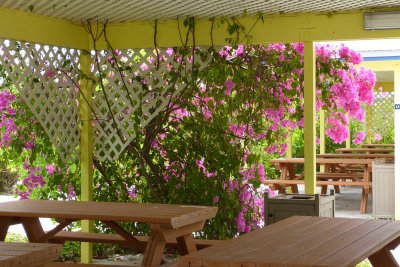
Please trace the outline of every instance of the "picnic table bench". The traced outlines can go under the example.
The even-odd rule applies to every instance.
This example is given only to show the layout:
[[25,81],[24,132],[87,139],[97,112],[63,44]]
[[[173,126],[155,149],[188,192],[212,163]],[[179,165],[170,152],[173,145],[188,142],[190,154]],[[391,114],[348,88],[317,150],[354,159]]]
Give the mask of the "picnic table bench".
[[368,258],[374,267],[399,267],[390,251],[398,246],[400,242],[400,221],[371,220],[361,219],[316,217],[306,216],[294,216],[265,227],[243,235],[237,238],[229,240],[222,244],[214,246],[180,257],[177,262],[177,267],[202,266],[212,267],[235,266],[249,266],[264,267],[279,266],[294,267],[302,266],[325,267],[353,267],[364,259]]
[[32,243],[0,242],[0,267],[30,267],[43,266],[45,263],[53,261],[58,258],[62,248],[62,245],[52,244]]
[[[318,186],[322,186],[321,193],[326,194],[328,184],[329,185],[334,185],[337,192],[340,185],[351,186],[362,186],[362,193],[360,209],[360,213],[365,213],[367,208],[368,199],[368,195],[371,190],[372,185],[371,178],[372,164],[375,159],[366,158],[362,159],[346,158],[317,158],[316,161],[317,165],[326,165],[326,172],[322,173],[317,173],[316,178],[317,178],[316,185]],[[286,186],[291,186],[292,192],[297,194],[298,192],[297,184],[304,184],[304,175],[296,175],[293,167],[297,164],[304,164],[304,158],[282,158],[280,159],[273,159],[270,161],[280,172],[280,179],[273,179],[265,180],[263,184],[273,185],[281,191],[285,189]],[[357,166],[357,170],[348,168],[353,166]],[[362,173],[359,172],[361,169]]]
[[393,148],[396,146],[393,144],[362,144],[361,147],[366,148]]
[[[22,223],[28,238],[29,242],[42,242],[74,240],[74,235],[79,241],[102,242],[107,240],[107,236],[99,236],[94,233],[87,233],[73,234],[61,231],[74,221],[83,220],[94,220],[101,221],[119,236],[119,240],[130,247],[134,247],[144,253],[142,266],[159,266],[161,262],[161,257],[166,244],[175,242],[184,255],[196,251],[197,249],[192,233],[203,229],[206,220],[216,216],[217,208],[213,207],[184,205],[154,204],[111,202],[62,201],[61,201],[43,200],[23,200],[0,203],[0,241],[4,239],[10,224]],[[125,230],[120,226],[119,222],[141,222],[150,224],[151,234],[146,240],[141,240]],[[57,219],[59,224],[49,231],[44,232],[39,220],[40,217]],[[111,240],[116,237],[110,236]]]
[[338,148],[340,149],[336,149],[336,153],[366,153],[373,154],[394,153],[394,148]]

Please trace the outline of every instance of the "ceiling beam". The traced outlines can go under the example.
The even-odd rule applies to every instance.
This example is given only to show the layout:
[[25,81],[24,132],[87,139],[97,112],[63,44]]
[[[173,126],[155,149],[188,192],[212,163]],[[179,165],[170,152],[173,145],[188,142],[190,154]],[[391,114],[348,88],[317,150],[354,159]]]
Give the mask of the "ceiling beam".
[[[370,39],[400,38],[400,30],[380,30],[372,31],[363,29],[363,15],[365,11],[361,11],[342,13],[287,14],[264,16],[264,24],[261,20],[256,23],[257,17],[248,16],[236,19],[248,30],[252,28],[250,34],[252,43],[266,43],[287,42],[345,40]],[[0,38],[22,40],[53,45],[85,49],[93,46],[88,44],[88,34],[82,26],[68,21],[5,8],[0,8]],[[113,47],[117,49],[130,48],[147,48],[154,47],[154,35],[155,21],[147,22],[116,23],[107,25],[107,37]],[[226,24],[220,24],[221,19],[215,19],[211,41],[211,21],[207,19],[197,19],[195,25],[195,39],[196,45],[206,46],[227,44],[226,38],[231,37],[227,33]],[[179,32],[177,20],[159,21],[157,28],[156,42],[158,47],[170,47],[182,45],[180,39],[185,37],[186,29],[180,19],[180,30]],[[104,48],[108,46],[103,39],[97,42],[97,48]],[[242,33],[240,40],[244,39]]]
[[[283,42],[320,41],[371,39],[400,38],[400,30],[364,30],[363,26],[364,22],[364,11],[356,11],[358,12],[319,14],[296,14],[272,15],[264,16],[264,24],[261,20],[256,23],[257,17],[250,17],[238,18],[239,22],[244,25],[247,30],[252,29],[250,33],[252,43],[257,43],[261,44]],[[155,22],[131,22],[133,23],[115,24],[109,24],[107,27],[107,33],[108,39],[114,48],[143,48],[154,47],[154,30]],[[157,28],[157,47],[172,47],[181,45],[180,36],[176,20],[158,22]],[[195,22],[195,35],[196,45],[207,46],[212,45],[211,36],[211,20],[200,19]],[[219,20],[215,18],[213,32],[213,45],[225,45],[227,37],[232,37],[227,34],[226,24],[218,25]],[[180,20],[180,31],[183,38],[187,29],[182,24]],[[104,42],[99,42],[98,47],[105,47]]]
[[71,48],[87,49],[89,46],[88,37],[87,33],[82,26],[69,22],[69,21],[42,16],[31,13],[4,8],[0,8],[0,38],[6,39],[21,40],[30,42],[60,46]]

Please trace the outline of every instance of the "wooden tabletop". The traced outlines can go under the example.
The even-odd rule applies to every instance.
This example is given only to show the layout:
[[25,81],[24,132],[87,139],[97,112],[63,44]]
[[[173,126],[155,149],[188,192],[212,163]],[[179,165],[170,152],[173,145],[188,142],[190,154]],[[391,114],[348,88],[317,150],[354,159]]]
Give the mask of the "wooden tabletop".
[[21,200],[15,201],[0,203],[0,216],[31,217],[36,218],[38,217],[64,219],[83,220],[89,220],[139,222],[162,224],[171,226],[173,228],[178,228],[191,222],[203,221],[215,217],[217,211],[217,207],[181,205],[159,204],[126,203],[120,202],[97,202],[75,201],[34,200]]
[[367,148],[393,148],[396,146],[393,144],[363,144],[360,146]]
[[394,153],[394,148],[338,148],[340,149],[336,149],[336,153]]
[[[364,159],[358,158],[316,158],[316,163],[319,164],[367,164],[372,165],[372,164],[375,160],[376,159],[366,158],[362,158]],[[269,161],[274,164],[278,163],[299,164],[304,164],[305,159],[303,158],[281,158],[277,159],[273,159]]]
[[384,154],[378,153],[369,154],[361,153],[336,153],[326,153],[324,154],[319,154],[315,156],[318,158],[374,158],[394,159],[395,157],[395,155],[394,154],[382,153]]
[[13,243],[0,242],[0,267],[32,267],[42,265],[42,264],[56,260],[58,258],[62,248],[62,245],[54,244],[30,243],[19,243],[11,242]]
[[263,267],[276,266],[297,267],[301,266],[328,267],[346,266],[353,267],[368,257],[374,266],[396,267],[396,263],[389,249],[395,248],[400,242],[400,222],[396,221],[373,220],[340,218],[305,217],[295,216],[241,236],[235,239],[229,240],[222,244],[213,246],[179,258],[177,267],[198,266],[216,267],[239,266],[248,266]]

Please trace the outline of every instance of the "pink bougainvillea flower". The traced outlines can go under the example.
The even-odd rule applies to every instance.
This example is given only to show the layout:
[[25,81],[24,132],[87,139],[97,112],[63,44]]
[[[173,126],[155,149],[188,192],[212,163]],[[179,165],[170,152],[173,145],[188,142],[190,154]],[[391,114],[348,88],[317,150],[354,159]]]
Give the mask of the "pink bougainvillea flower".
[[237,85],[230,79],[228,79],[224,84],[224,85],[227,89],[223,92],[227,95],[230,96],[231,94],[232,89]]
[[140,65],[141,70],[143,71],[147,71],[149,68],[147,64],[144,63]]
[[53,162],[52,164],[50,164],[45,167],[47,171],[47,175],[49,175],[53,174],[56,170]]
[[382,140],[382,136],[378,133],[377,132],[374,136],[375,141],[381,141]]
[[213,201],[214,203],[218,203],[219,201],[219,196],[214,196]]
[[244,49],[245,49],[244,45],[239,45],[236,51],[236,56],[238,57],[242,57],[244,54]]
[[219,51],[219,55],[223,58],[227,58],[231,49],[231,47],[229,46],[225,46]]
[[48,78],[52,78],[56,76],[56,72],[53,70],[49,69],[44,72],[44,77]]
[[169,49],[166,49],[166,53],[168,56],[172,56],[174,52],[175,51],[171,48],[167,48]]
[[364,132],[360,131],[356,133],[353,136],[353,140],[352,140],[354,144],[358,144],[357,145],[362,143],[366,136],[366,134]]
[[24,146],[26,150],[31,150],[35,145],[33,141],[26,141]]

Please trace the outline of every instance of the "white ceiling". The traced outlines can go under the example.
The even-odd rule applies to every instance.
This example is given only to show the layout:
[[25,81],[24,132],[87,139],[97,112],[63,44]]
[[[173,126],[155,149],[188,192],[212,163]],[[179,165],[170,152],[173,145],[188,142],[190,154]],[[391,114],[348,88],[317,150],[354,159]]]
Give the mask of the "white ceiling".
[[189,16],[205,18],[227,16],[240,16],[245,9],[248,14],[255,14],[259,12],[266,14],[299,13],[347,11],[363,9],[369,9],[387,7],[400,7],[400,0],[290,0],[157,0],[75,0],[0,0],[0,7],[15,9],[51,17],[55,17],[68,20],[77,23],[86,22],[89,18],[102,22],[106,21],[111,22],[120,22],[154,20],[174,19],[178,16],[183,17]]

